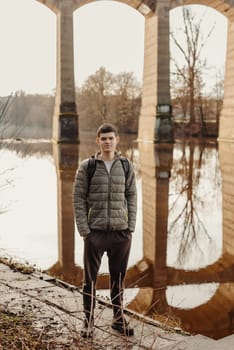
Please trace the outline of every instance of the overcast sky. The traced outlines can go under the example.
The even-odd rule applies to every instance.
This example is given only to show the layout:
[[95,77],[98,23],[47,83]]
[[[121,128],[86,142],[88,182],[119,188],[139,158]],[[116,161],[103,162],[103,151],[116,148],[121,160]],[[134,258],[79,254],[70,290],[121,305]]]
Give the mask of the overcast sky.
[[[56,18],[53,12],[35,0],[0,0],[0,41],[1,45],[0,66],[0,96],[4,96],[19,90],[23,90],[27,93],[52,93],[56,83]],[[75,75],[76,85],[81,85],[88,76],[98,70],[100,66],[105,66],[111,73],[118,73],[124,71],[133,72],[141,83],[143,68],[144,33],[144,17],[138,12],[127,5],[113,1],[99,1],[84,6],[76,11],[74,15],[74,42],[75,64]],[[211,66],[221,67],[224,63],[226,43],[226,19],[216,11],[203,6],[195,6],[201,13],[205,13],[204,22],[204,32],[216,21],[216,27],[206,49],[208,61]],[[170,12],[171,27],[177,27],[180,22],[180,8]]]

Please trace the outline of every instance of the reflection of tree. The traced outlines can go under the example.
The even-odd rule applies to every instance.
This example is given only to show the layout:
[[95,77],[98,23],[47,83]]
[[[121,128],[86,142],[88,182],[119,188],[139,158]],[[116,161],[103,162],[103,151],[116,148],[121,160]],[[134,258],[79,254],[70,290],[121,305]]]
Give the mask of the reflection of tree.
[[[2,193],[6,190],[11,186],[13,186],[13,181],[10,177],[11,172],[15,169],[13,168],[9,168],[0,171],[0,193]],[[2,203],[1,201],[0,206],[0,214],[2,214],[8,211],[9,207],[9,203],[4,202]],[[2,199],[2,196],[1,197]]]
[[[216,161],[215,171],[211,172],[208,167],[208,165],[214,167],[207,162],[213,162],[214,154],[203,144],[196,145],[192,143],[189,146],[183,144],[178,157],[175,161],[172,173],[172,179],[174,179],[174,184],[175,198],[171,202],[169,212],[172,219],[169,223],[168,233],[180,241],[178,255],[178,263],[181,264],[185,259],[189,251],[191,251],[196,247],[202,255],[203,253],[203,246],[199,243],[208,240],[210,245],[213,242],[204,222],[204,218],[203,213],[205,208],[206,192],[205,194],[206,188],[204,187],[204,179],[211,174],[214,178],[210,181],[213,185],[214,189],[218,189],[220,179],[217,175],[217,153],[215,149],[215,163]],[[212,191],[214,196],[215,191]],[[211,195],[209,191],[209,196]]]

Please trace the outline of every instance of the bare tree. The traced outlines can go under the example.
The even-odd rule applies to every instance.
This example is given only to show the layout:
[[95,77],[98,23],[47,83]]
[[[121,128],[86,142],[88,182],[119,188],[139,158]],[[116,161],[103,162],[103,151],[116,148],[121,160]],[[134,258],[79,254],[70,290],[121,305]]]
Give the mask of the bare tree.
[[116,122],[120,130],[125,131],[123,130],[129,131],[133,126],[137,131],[138,124],[138,120],[140,109],[139,111],[140,105],[139,100],[141,93],[141,89],[139,84],[134,76],[132,72],[122,72],[115,77],[115,96],[117,96],[116,101],[117,102],[116,109]]
[[[204,71],[207,67],[207,63],[205,59],[202,58],[202,53],[203,49],[211,35],[214,28],[214,25],[207,33],[205,39],[202,34],[202,30],[201,26],[203,18],[202,17],[197,20],[195,15],[191,9],[187,7],[183,7],[182,13],[183,17],[183,23],[184,27],[183,32],[183,43],[177,39],[177,35],[173,32],[169,33],[176,47],[180,52],[182,59],[179,61],[173,57],[171,58],[174,64],[175,70],[172,74],[173,78],[172,79],[172,90],[174,97],[178,95],[178,91],[184,90],[182,103],[183,103],[183,107],[187,107],[186,115],[188,112],[190,124],[194,124],[196,121],[196,109],[195,102],[198,96],[202,96],[202,86],[201,82]],[[184,104],[185,100],[187,104]]]
[[113,91],[114,79],[113,75],[109,72],[103,67],[100,67],[98,71],[95,72],[95,74],[89,76],[85,82],[80,92],[87,97],[86,98],[88,105],[89,112],[93,114],[102,122],[106,121],[107,117],[107,96],[111,95]]
[[223,105],[224,87],[224,76],[223,72],[219,71],[216,75],[216,81],[214,86],[213,91],[215,102],[216,107],[215,108],[215,117],[216,121],[217,129],[219,129],[219,123],[221,111]]
[[52,130],[52,120],[54,101],[54,97],[49,95],[28,95],[23,91],[18,91],[9,96],[0,99],[0,116],[0,138],[16,139],[27,138],[50,138]]
[[82,129],[95,129],[102,122],[107,121],[116,124],[120,132],[137,132],[141,98],[141,91],[140,86],[133,74],[134,73],[123,72],[116,75],[109,72],[103,67],[102,67],[88,78],[80,89],[78,89],[78,107],[80,118],[80,125]]
[[7,124],[6,119],[8,111],[10,106],[13,101],[13,94],[10,94],[10,95],[4,98],[1,98],[0,103],[0,139],[3,139],[5,134],[5,131],[7,127]]

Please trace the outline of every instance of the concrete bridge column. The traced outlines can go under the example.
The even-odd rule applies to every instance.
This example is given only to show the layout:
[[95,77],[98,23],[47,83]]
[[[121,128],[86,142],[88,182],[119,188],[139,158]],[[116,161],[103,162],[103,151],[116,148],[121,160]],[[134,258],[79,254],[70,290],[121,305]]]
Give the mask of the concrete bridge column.
[[66,0],[67,1],[60,1],[57,16],[57,80],[55,104],[53,123],[53,140],[56,142],[78,142],[78,117],[76,107],[75,85],[74,78],[74,60],[73,37],[73,6],[71,6],[71,2]]
[[219,140],[223,141],[227,140],[228,141],[233,141],[234,139],[234,80],[234,19],[230,20],[229,18],[228,29],[227,51],[226,60],[225,74],[224,91],[224,101],[220,121]]
[[172,110],[170,99],[170,76],[169,72],[170,64],[169,37],[169,20],[170,0],[158,0],[156,11],[151,17],[145,18],[145,41],[144,64],[143,89],[142,94],[142,104],[139,122],[139,140],[144,140],[158,142],[173,142]]

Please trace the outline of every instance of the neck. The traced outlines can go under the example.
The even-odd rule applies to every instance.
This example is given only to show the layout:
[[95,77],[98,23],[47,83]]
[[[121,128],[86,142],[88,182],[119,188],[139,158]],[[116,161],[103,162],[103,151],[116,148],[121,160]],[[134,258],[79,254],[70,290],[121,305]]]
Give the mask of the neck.
[[102,160],[107,161],[112,161],[114,159],[115,155],[115,153],[113,152],[109,153],[101,153],[101,155],[100,155],[102,159]]

